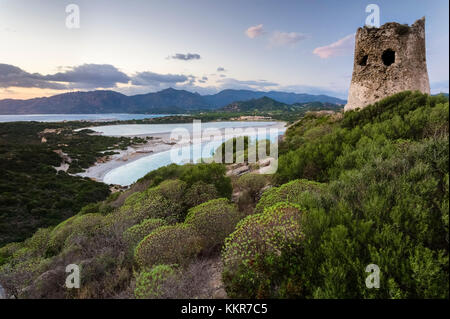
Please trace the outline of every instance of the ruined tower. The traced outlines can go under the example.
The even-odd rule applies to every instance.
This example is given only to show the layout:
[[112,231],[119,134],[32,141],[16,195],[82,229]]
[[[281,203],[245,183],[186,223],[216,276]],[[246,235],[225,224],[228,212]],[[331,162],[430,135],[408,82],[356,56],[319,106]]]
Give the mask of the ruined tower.
[[430,89],[426,61],[425,34],[425,18],[423,17],[410,26],[392,22],[384,24],[379,28],[364,27],[357,30],[355,41],[354,65],[348,100],[345,111],[364,107],[385,97],[406,90],[418,90],[424,93],[430,94]]

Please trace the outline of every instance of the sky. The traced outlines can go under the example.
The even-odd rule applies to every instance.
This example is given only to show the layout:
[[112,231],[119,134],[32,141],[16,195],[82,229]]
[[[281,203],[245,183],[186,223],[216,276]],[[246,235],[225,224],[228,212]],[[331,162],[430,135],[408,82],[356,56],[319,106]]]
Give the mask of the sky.
[[[392,21],[411,24],[422,16],[426,16],[426,37],[428,70],[432,93],[449,92],[449,4],[447,0],[346,1],[318,0],[131,0],[124,1],[110,0],[42,0],[38,1],[20,0],[0,0],[0,98],[24,99],[58,94],[70,91],[103,89],[114,90],[128,95],[154,92],[170,87],[206,94],[212,94],[224,89],[248,89],[266,91],[272,90],[316,94],[326,94],[346,99],[353,66],[354,34],[367,20],[366,6],[373,3],[380,7],[380,24]],[[79,8],[79,28],[74,28],[73,10],[66,11],[67,6],[72,4]]]

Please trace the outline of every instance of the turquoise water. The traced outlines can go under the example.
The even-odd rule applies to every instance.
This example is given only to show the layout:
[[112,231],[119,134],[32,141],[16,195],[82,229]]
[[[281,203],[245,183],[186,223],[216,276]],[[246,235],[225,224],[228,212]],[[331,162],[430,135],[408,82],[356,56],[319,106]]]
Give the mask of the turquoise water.
[[97,121],[130,120],[135,120],[149,118],[155,118],[159,117],[168,116],[167,114],[116,114],[110,113],[112,114],[37,114],[15,115],[0,115],[0,122],[7,122],[28,121],[51,122],[74,121]]
[[[116,184],[124,186],[130,185],[149,172],[173,163],[182,164],[189,162],[197,162],[202,158],[210,158],[213,154],[214,150],[221,145],[223,141],[227,140],[234,136],[225,136],[221,139],[208,142],[198,143],[181,147],[175,147],[170,150],[146,156],[109,171],[103,178],[103,182],[107,184]],[[202,129],[208,128],[255,127],[261,127],[270,128],[276,122],[216,122],[212,123],[202,123]],[[131,128],[111,128],[111,132],[127,134],[139,132],[141,134],[147,134],[151,131],[160,133],[167,132],[170,127],[164,127],[153,128],[155,127],[140,128],[134,127],[132,131]],[[273,142],[278,139],[279,135],[284,134],[285,128],[278,128],[277,132],[266,130],[266,133],[259,133],[255,130],[255,134],[245,134],[253,140],[260,138],[265,138],[269,139]],[[188,130],[190,125],[192,131],[192,123],[184,125],[182,124],[175,125],[178,127],[181,125]],[[109,132],[109,128],[105,130]]]

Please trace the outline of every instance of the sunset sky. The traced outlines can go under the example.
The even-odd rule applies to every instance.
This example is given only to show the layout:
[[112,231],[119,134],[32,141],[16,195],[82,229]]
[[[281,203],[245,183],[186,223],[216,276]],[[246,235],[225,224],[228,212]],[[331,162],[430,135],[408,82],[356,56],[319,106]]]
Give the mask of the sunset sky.
[[[371,3],[377,3],[381,10],[381,24],[391,21],[411,24],[422,16],[426,16],[427,61],[432,93],[449,92],[449,4],[447,0],[379,1],[331,1],[309,0],[302,1],[242,0],[130,0],[126,1],[86,0],[59,1],[55,0],[0,0],[0,99],[9,98],[19,99],[46,96],[77,90],[111,89],[127,94],[154,92],[169,87],[198,92],[202,94],[215,93],[226,88],[287,91],[300,93],[327,94],[346,99],[353,65],[354,34],[357,28],[364,25],[367,15],[364,8]],[[66,28],[66,6],[72,3],[80,7],[80,29]]]

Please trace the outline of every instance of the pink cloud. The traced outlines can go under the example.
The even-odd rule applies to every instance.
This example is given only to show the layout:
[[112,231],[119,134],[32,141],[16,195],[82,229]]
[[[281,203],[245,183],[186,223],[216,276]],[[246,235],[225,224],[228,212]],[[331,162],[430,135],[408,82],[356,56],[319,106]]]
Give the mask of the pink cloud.
[[252,39],[253,39],[262,35],[265,33],[263,29],[263,24],[259,24],[259,25],[249,27],[245,32],[248,37]]
[[340,56],[350,54],[354,51],[354,44],[355,34],[351,34],[331,44],[314,49],[313,53],[319,56],[320,58],[325,59],[335,56]]

